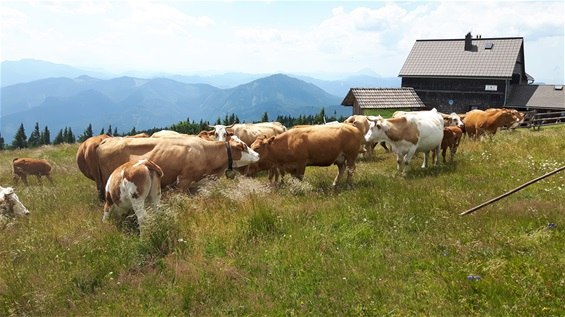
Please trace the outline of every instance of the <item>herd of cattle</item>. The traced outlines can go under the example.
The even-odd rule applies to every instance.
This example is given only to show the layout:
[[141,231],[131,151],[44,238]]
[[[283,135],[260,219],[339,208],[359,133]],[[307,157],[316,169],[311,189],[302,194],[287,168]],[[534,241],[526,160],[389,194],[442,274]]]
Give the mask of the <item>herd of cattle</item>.
[[[424,152],[423,168],[429,166],[429,153],[432,152],[432,161],[437,164],[440,149],[445,163],[448,148],[453,159],[462,136],[466,134],[473,140],[487,134],[494,135],[500,127],[514,128],[523,121],[524,115],[516,110],[504,109],[473,110],[465,114],[442,114],[433,109],[428,111],[397,112],[391,117],[353,115],[342,123],[336,122],[319,125],[303,125],[288,129],[278,122],[267,122],[251,124],[215,125],[211,131],[203,131],[197,135],[188,135],[166,130],[149,135],[143,134],[125,137],[95,136],[80,144],[75,158],[80,171],[87,177],[95,182],[100,198],[104,203],[104,221],[112,213],[124,213],[134,211],[140,225],[146,216],[145,203],[148,199],[150,206],[158,206],[161,196],[161,189],[173,187],[185,191],[207,176],[235,176],[234,168],[245,176],[254,177],[259,171],[267,171],[270,184],[279,185],[287,172],[302,181],[307,166],[324,166],[337,165],[339,170],[332,185],[337,186],[347,172],[347,183],[351,185],[356,162],[358,156],[371,156],[377,143],[396,154],[398,170],[404,173],[415,153]],[[27,158],[15,158],[12,165],[13,173],[16,184],[20,178],[27,185],[26,175],[35,175],[40,181],[43,175],[52,183],[50,175],[51,167],[46,160]],[[0,213],[5,217],[29,214],[11,187],[0,187]]]

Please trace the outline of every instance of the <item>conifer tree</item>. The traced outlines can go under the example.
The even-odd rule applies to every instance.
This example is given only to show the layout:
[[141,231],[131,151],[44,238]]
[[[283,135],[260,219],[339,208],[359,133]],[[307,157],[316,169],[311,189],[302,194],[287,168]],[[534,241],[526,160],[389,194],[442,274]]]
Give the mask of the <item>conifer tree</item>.
[[268,114],[269,113],[265,112],[264,113],[261,119],[261,122],[267,122],[269,121]]
[[93,136],[92,125],[93,124],[89,124],[85,131],[83,133],[79,138],[79,142],[83,142],[89,138]]
[[0,133],[0,151],[5,149],[5,144],[4,139],[1,135]]
[[43,145],[47,145],[51,144],[50,132],[47,126],[46,126],[40,136],[40,143]]
[[17,131],[13,141],[11,145],[15,148],[27,148],[27,136],[26,136],[24,127],[22,123]]
[[111,124],[110,124],[107,130],[107,134],[110,136],[114,136],[112,134],[112,128]]
[[53,142],[54,145],[60,144],[64,142],[63,131],[64,130],[60,129]]
[[63,136],[64,138],[64,142],[70,144],[74,143],[76,142],[76,138],[73,133],[71,128],[69,127],[64,129],[66,130],[65,131]]
[[114,136],[118,136],[118,132],[117,127],[114,127],[114,132],[111,134]]
[[104,128],[102,128],[99,135],[101,135],[105,134],[105,132]]
[[37,147],[41,145],[40,138],[40,131],[38,121],[37,123],[36,121],[34,130],[33,130],[28,139],[28,145],[30,148]]

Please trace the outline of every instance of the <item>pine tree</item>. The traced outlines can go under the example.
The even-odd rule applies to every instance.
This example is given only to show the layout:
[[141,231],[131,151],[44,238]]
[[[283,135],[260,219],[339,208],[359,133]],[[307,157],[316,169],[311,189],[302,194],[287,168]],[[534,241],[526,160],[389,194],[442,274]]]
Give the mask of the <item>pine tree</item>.
[[63,131],[64,130],[60,129],[53,142],[54,145],[60,144],[64,142]]
[[118,132],[117,127],[114,127],[114,132],[111,134],[114,136],[118,136]]
[[104,128],[102,128],[99,135],[101,135],[105,134],[105,132]]
[[15,148],[27,148],[27,136],[26,136],[24,127],[22,122],[16,134],[12,143],[12,146]]
[[74,143],[76,142],[76,138],[73,133],[71,128],[69,127],[64,129],[66,130],[65,131],[63,136],[64,138],[64,142],[70,144]]
[[268,114],[269,113],[265,112],[264,113],[261,119],[261,122],[267,122],[269,121]]
[[43,145],[47,145],[51,144],[50,132],[47,126],[46,126],[41,134],[40,139],[40,143]]
[[107,130],[107,134],[110,136],[114,136],[112,134],[112,128],[111,124],[110,124]]
[[41,145],[40,140],[40,131],[38,122],[36,122],[35,125],[35,127],[33,131],[30,135],[27,142],[28,142],[28,146],[31,148],[40,146]]
[[5,149],[5,144],[4,139],[1,135],[0,133],[0,151]]
[[79,138],[79,142],[83,142],[89,138],[93,136],[92,125],[93,124],[89,124],[85,131],[83,133]]

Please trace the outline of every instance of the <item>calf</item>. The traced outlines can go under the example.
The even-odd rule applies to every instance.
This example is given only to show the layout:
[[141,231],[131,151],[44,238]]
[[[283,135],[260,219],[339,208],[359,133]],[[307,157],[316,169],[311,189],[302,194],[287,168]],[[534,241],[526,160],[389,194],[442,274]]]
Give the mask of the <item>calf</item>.
[[146,215],[145,202],[148,198],[151,207],[156,208],[159,203],[161,196],[161,188],[160,184],[163,173],[160,167],[151,161],[146,159],[142,159],[135,161],[130,161],[121,165],[113,171],[108,180],[105,189],[105,200],[103,220],[106,222],[111,212],[120,210],[123,214],[133,209],[137,218],[140,228]]
[[29,215],[29,211],[20,201],[13,188],[9,187],[3,188],[5,187],[0,186],[0,223],[5,223],[16,217]]
[[19,180],[21,178],[25,185],[28,185],[27,179],[27,175],[35,175],[37,178],[39,183],[42,183],[41,176],[46,176],[50,183],[53,184],[53,182],[50,176],[51,169],[51,165],[47,161],[43,159],[23,158],[15,158],[12,163],[13,177],[17,185]]
[[456,153],[461,139],[463,134],[463,131],[459,127],[455,126],[448,126],[444,127],[444,131],[441,146],[442,155],[444,165],[446,162],[446,152],[449,147],[450,150],[450,161],[454,161],[453,160]]
[[[352,115],[345,120],[344,123],[352,124],[362,131],[364,136],[368,132],[369,128],[369,117],[362,115]],[[385,151],[389,152],[385,142],[367,142],[362,138],[362,144],[360,150],[361,155],[364,157],[370,158],[374,151],[375,146],[380,143],[380,144],[385,150]],[[372,119],[375,120],[378,118],[383,118],[380,116],[371,116]]]

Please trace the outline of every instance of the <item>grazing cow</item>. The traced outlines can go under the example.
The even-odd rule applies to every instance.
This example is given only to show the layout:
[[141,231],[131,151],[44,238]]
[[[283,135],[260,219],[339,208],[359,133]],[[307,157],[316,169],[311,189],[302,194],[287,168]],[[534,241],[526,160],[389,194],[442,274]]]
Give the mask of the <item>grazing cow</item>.
[[222,125],[215,125],[213,130],[207,133],[214,133],[214,138],[218,141],[226,141],[228,136],[232,135],[236,136],[249,146],[254,142],[256,138],[263,135],[269,137],[279,135],[287,130],[285,126],[278,122],[262,122],[260,123],[233,124],[228,126]]
[[511,124],[503,126],[504,128],[511,129],[513,130],[521,125],[524,121],[525,117],[525,113],[521,112],[518,111],[514,109],[498,108],[490,108],[485,110],[485,112],[492,113],[496,113],[502,111],[510,111],[512,114],[514,120]]
[[455,126],[445,126],[444,129],[443,140],[442,138],[441,147],[442,155],[444,165],[446,162],[446,152],[449,147],[450,150],[450,161],[452,162],[456,153],[462,137],[463,131],[459,127]]
[[106,181],[113,170],[122,164],[133,159],[147,158],[162,168],[164,175],[161,179],[161,186],[177,185],[181,190],[185,191],[194,183],[209,175],[220,175],[232,167],[244,166],[259,160],[259,155],[242,142],[234,139],[228,142],[214,141],[208,141],[198,137],[184,137],[180,138],[143,138],[139,139],[123,138],[110,138],[105,140],[98,146],[97,153],[102,184],[106,185]]
[[42,183],[41,176],[46,176],[46,177],[52,185],[53,183],[50,173],[52,168],[48,161],[43,159],[23,158],[14,158],[12,162],[13,177],[17,185],[21,178],[25,185],[28,185],[27,179],[27,175],[35,175],[37,178],[39,183]]
[[161,179],[163,175],[162,169],[152,161],[145,159],[135,161],[130,161],[123,164],[114,170],[108,179],[105,189],[105,203],[104,208],[103,221],[107,221],[110,214],[113,212],[128,213],[132,208],[137,218],[140,228],[146,215],[145,205],[145,201],[148,200],[150,206],[154,209],[158,206],[161,196]]
[[486,134],[494,136],[500,127],[508,126],[509,127],[516,122],[516,116],[510,109],[494,109],[489,111],[478,110],[474,110],[467,112],[463,120],[467,135],[475,140]]
[[12,219],[16,217],[25,216],[29,215],[29,211],[21,202],[12,187],[4,187],[0,186],[0,224],[4,224],[8,222]]
[[385,141],[390,144],[397,157],[397,169],[401,172],[405,172],[413,156],[417,152],[424,152],[424,161],[422,167],[423,168],[428,166],[429,151],[435,151],[434,162],[437,165],[437,157],[443,136],[444,120],[437,112],[435,108],[430,111],[406,112],[394,115],[400,116],[387,119],[378,118],[377,120],[370,120],[370,128],[365,136],[366,142],[375,141]]
[[[341,124],[305,126],[291,129],[277,136],[267,137],[261,136],[252,144],[252,148],[260,154],[259,162],[275,174],[275,183],[278,183],[278,171],[291,171],[296,178],[303,179],[306,166],[329,166],[335,163],[338,167],[338,173],[332,185],[336,186],[347,168],[347,182],[351,185],[356,161],[363,136],[361,130],[349,124]],[[269,178],[272,182],[272,173]]]

